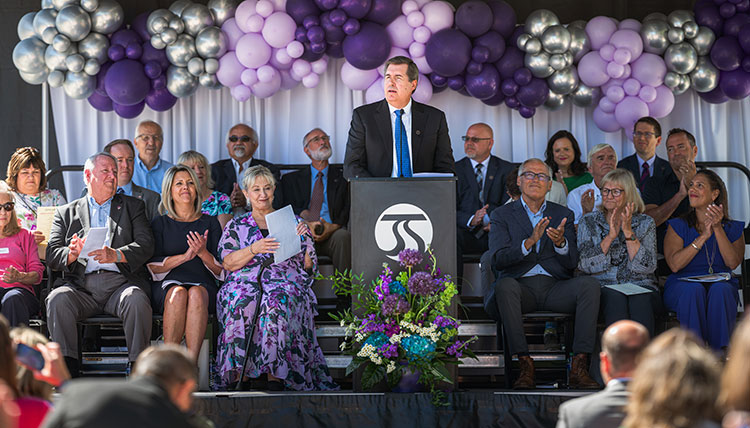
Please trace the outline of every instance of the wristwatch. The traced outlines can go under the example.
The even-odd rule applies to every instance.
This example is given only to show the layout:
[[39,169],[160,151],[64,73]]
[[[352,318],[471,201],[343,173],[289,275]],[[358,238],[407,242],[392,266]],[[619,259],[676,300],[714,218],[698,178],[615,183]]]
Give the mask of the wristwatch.
[[625,237],[625,240],[628,241],[635,241],[636,239],[636,237],[634,233],[629,237]]
[[116,258],[116,263],[120,263],[122,260],[122,255],[120,251],[116,249],[115,248]]

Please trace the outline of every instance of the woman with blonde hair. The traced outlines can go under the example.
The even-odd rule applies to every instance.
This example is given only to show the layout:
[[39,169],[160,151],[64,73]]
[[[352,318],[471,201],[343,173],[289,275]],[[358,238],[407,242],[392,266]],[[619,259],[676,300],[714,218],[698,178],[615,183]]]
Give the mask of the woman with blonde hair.
[[[16,380],[18,389],[21,396],[37,398],[51,402],[53,389],[51,384],[35,379],[33,371],[19,364],[17,368]],[[10,338],[17,343],[22,343],[32,348],[36,349],[37,345],[46,345],[49,341],[45,336],[38,332],[27,327],[17,327],[10,330]]]
[[728,359],[721,377],[721,391],[718,402],[723,411],[727,412],[724,421],[724,426],[738,427],[743,426],[750,426],[750,360],[748,356],[750,352],[750,320],[746,317],[737,325],[730,342]]
[[194,150],[189,150],[181,154],[178,159],[177,163],[185,165],[193,170],[198,180],[198,189],[199,197],[201,201],[201,211],[205,214],[217,217],[222,228],[223,229],[226,224],[232,217],[233,212],[231,202],[229,196],[219,191],[213,190],[214,184],[211,174],[211,166],[204,155]]

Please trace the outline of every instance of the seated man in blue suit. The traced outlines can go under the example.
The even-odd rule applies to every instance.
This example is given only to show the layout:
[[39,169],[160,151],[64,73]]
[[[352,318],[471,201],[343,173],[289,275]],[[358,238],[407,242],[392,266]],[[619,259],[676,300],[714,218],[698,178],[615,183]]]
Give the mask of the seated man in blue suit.
[[535,388],[534,367],[523,330],[522,314],[542,310],[575,314],[574,341],[571,349],[575,355],[571,363],[569,386],[573,388],[599,388],[599,384],[588,375],[588,356],[594,350],[596,326],[599,308],[600,284],[595,278],[586,276],[572,278],[578,259],[573,212],[567,208],[544,199],[551,186],[552,171],[542,160],[531,158],[519,167],[518,182],[522,195],[520,199],[492,211],[489,241],[492,267],[497,271],[497,280],[492,290],[485,290],[485,306],[489,312],[499,313],[508,337],[509,349],[503,351],[518,355],[521,372],[513,387],[517,389]]

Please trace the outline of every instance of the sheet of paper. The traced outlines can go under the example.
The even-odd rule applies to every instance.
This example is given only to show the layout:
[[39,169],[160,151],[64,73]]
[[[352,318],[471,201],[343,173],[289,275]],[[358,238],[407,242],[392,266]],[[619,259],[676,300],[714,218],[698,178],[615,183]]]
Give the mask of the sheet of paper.
[[85,236],[86,239],[82,250],[79,257],[82,258],[88,258],[87,254],[93,251],[98,250],[103,248],[105,244],[108,230],[106,227],[97,227],[93,228],[90,228],[89,233]]
[[279,242],[280,246],[274,254],[274,263],[279,263],[284,261],[297,254],[301,251],[301,241],[296,232],[297,222],[290,204],[280,209],[269,214],[265,217],[269,232],[269,236],[275,239]]
[[445,177],[452,177],[455,175],[451,173],[431,172],[421,172],[419,173],[414,173],[412,176],[416,178],[426,178]]
[[725,273],[717,273],[697,276],[689,277],[682,278],[682,280],[693,282],[698,282],[707,283],[727,281],[731,279],[731,274],[727,272]]
[[622,283],[620,284],[613,284],[603,286],[622,293],[628,296],[633,295],[641,294],[650,292],[653,290],[636,285],[632,283]]
[[57,207],[37,207],[37,230],[41,231],[44,235],[45,239],[43,242],[46,244],[49,238],[54,217],[55,212]]

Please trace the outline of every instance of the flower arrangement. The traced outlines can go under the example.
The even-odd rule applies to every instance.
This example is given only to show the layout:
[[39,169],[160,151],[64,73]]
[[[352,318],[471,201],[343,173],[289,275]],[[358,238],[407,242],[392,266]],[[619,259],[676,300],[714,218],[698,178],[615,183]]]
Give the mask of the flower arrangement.
[[[476,337],[466,341],[458,340],[459,321],[449,315],[447,311],[452,299],[457,293],[457,288],[449,275],[441,275],[433,253],[429,248],[424,255],[417,250],[405,249],[399,253],[399,261],[404,270],[395,274],[386,263],[382,273],[372,284],[364,284],[361,276],[338,272],[332,278],[336,294],[354,296],[353,309],[331,316],[346,328],[346,339],[341,345],[341,351],[354,357],[347,370],[347,375],[364,365],[361,382],[364,389],[370,389],[385,379],[391,388],[398,384],[406,370],[419,374],[419,383],[428,388],[433,395],[433,403],[445,404],[445,393],[437,389],[438,382],[452,383],[446,366],[450,364],[458,365],[463,356],[476,358],[468,346]],[[428,259],[424,270],[417,270],[426,255]]]

